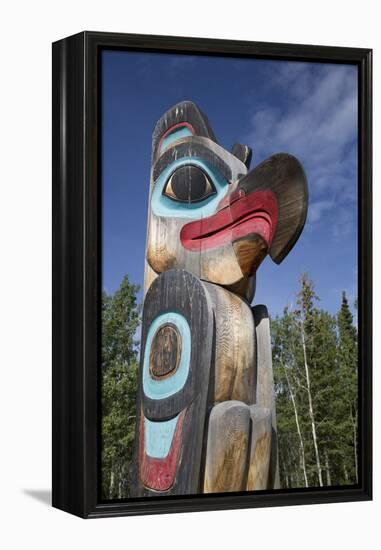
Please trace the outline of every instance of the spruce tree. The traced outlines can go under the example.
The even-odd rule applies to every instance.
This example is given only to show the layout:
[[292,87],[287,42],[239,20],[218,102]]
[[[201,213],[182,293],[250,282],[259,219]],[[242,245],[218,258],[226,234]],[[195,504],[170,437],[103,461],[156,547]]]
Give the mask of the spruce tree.
[[301,278],[296,307],[291,310],[286,308],[282,316],[272,320],[272,343],[278,429],[280,469],[282,487],[306,487],[356,483],[357,456],[357,332],[345,293],[343,295],[341,309],[337,317],[318,307],[319,299],[307,274]]
[[343,391],[341,406],[343,410],[342,414],[344,418],[342,439],[343,443],[343,472],[346,483],[356,483],[358,480],[358,370],[358,355],[357,330],[353,323],[353,316],[350,310],[345,291],[343,291],[342,296],[341,308],[338,314],[338,333],[339,337],[338,358],[339,374]]
[[137,358],[138,342],[134,339],[139,323],[139,308],[136,302],[136,294],[139,287],[130,283],[126,275],[119,288],[112,296],[104,292],[102,296],[102,425],[102,495],[104,499],[124,498],[129,496],[129,467],[132,459],[135,428],[138,363]]

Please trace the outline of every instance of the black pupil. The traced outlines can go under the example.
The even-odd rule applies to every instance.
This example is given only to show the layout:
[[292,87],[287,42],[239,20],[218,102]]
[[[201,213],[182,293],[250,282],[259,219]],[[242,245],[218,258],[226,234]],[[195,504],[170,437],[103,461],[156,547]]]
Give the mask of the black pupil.
[[191,202],[199,200],[205,196],[207,189],[207,178],[204,172],[199,168],[193,165],[186,166],[183,166],[177,169],[172,175],[171,182],[172,191],[179,200],[186,202]]

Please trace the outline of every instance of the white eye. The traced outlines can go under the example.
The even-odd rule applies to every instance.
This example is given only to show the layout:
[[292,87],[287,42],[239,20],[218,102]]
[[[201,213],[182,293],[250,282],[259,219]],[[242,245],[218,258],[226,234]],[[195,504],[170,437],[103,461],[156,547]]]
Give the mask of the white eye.
[[163,191],[163,195],[167,196],[173,200],[181,202],[192,203],[201,201],[213,194],[216,193],[216,189],[205,172],[195,165],[186,165],[180,167],[172,174]]

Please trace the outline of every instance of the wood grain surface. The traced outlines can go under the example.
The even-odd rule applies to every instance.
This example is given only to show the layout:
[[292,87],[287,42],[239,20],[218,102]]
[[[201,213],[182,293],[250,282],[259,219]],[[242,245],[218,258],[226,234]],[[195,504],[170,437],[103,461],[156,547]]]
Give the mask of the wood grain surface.
[[271,448],[272,429],[271,420],[271,410],[257,405],[250,406],[251,426],[251,436],[248,474],[246,490],[263,490],[273,487],[269,487],[269,472]]
[[300,162],[294,156],[284,153],[278,153],[268,158],[248,173],[238,184],[238,188],[248,193],[261,190],[270,190],[276,195],[278,207],[278,221],[276,230],[270,250],[270,256],[276,263],[280,263],[290,251],[299,237],[305,223],[308,207],[308,188],[306,175]]
[[[173,460],[173,456],[177,456],[173,483],[166,489],[165,494],[195,494],[201,491],[200,483],[201,459],[207,409],[210,396],[209,387],[211,375],[212,351],[214,344],[214,322],[211,302],[202,282],[191,274],[182,270],[169,270],[157,277],[151,285],[146,295],[143,312],[141,354],[135,446],[135,456],[133,472],[134,483],[133,496],[145,496],[158,494],[142,484],[139,465],[145,464],[144,479],[151,479],[147,470],[147,460],[142,457],[141,424],[141,414],[152,422],[164,423],[180,414],[184,414],[181,432],[178,436],[179,450],[168,454],[168,460]],[[153,322],[167,312],[181,316],[190,328],[190,359],[188,373],[185,381],[174,393],[159,395],[155,399],[144,392],[144,362],[146,351],[147,336]],[[157,384],[169,383],[178,374],[174,370],[166,375],[162,381],[154,380]],[[152,461],[151,467],[162,475],[163,464],[157,468],[157,461]],[[174,361],[173,354],[167,357],[171,365]],[[151,365],[154,370],[160,369],[158,363]],[[179,345],[184,348],[187,342],[180,342],[177,335]]]
[[214,380],[214,403],[230,400],[236,400],[251,404],[255,402],[256,388],[256,381],[255,330],[252,312],[245,300],[220,286],[204,283],[210,297],[213,307],[215,322],[215,357]]
[[250,408],[242,402],[232,400],[220,403],[214,406],[209,417],[204,486],[204,493],[213,493],[245,490],[246,485],[247,471],[247,461],[250,431]]
[[155,379],[159,380],[174,373],[177,369],[179,365],[182,347],[181,338],[176,326],[168,323],[168,324],[162,326],[155,334],[151,347],[149,361],[149,365],[150,375]]
[[269,488],[280,488],[278,452],[278,447],[275,400],[272,361],[270,322],[266,306],[262,305],[257,305],[252,308],[255,324],[255,328],[257,344],[257,394],[256,403],[260,406],[271,410],[272,435],[271,440],[271,452],[268,484]]
[[[265,306],[249,307],[255,292],[256,272],[268,252],[275,262],[281,262],[295,244],[304,225],[308,200],[307,183],[303,168],[295,157],[282,153],[270,157],[248,173],[252,154],[250,147],[235,143],[230,152],[219,145],[205,114],[193,102],[185,101],[172,107],[158,120],[153,134],[147,234],[139,407],[142,417],[162,425],[148,424],[148,429],[167,438],[176,415],[182,414],[181,428],[176,428],[177,450],[170,446],[172,481],[168,477],[168,465],[163,457],[145,457],[144,442],[137,437],[137,448],[145,465],[143,479],[150,479],[151,486],[144,487],[136,474],[136,494],[149,494],[153,486],[169,494],[187,494],[201,488],[202,459],[205,463],[204,491],[208,492],[271,488],[279,485],[275,401],[274,397],[269,320]],[[166,316],[170,313],[182,316],[190,328],[190,336],[186,336]],[[189,372],[183,372],[188,337],[190,349]],[[162,326],[153,325],[159,316],[165,316]],[[137,430],[144,433],[144,423],[138,418]],[[147,353],[149,368],[143,372]],[[156,327],[156,333],[152,335],[150,326]]]

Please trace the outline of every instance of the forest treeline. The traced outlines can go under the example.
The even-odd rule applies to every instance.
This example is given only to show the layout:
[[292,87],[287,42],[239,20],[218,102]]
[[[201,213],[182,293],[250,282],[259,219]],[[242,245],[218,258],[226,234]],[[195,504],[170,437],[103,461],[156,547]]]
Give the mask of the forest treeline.
[[318,307],[319,301],[312,282],[307,275],[302,275],[295,308],[285,308],[282,316],[275,317],[271,323],[273,362],[276,400],[279,446],[279,459],[281,483],[282,488],[297,487],[314,487],[357,483],[358,461],[358,421],[357,330],[345,292],[342,293],[341,307],[337,314],[333,315]]
[[133,456],[136,413],[136,401],[138,373],[138,343],[135,338],[136,331],[140,323],[140,308],[137,303],[136,297],[139,287],[130,283],[126,275],[118,289],[112,296],[103,291],[102,298],[102,393],[101,406],[102,428],[102,450],[101,454],[102,470],[102,498],[106,500],[125,498],[129,496],[130,476],[130,466]]
[[[279,445],[279,457],[281,484],[283,488],[352,484],[357,482],[358,383],[357,378],[357,330],[347,298],[343,291],[340,309],[335,316],[319,308],[319,299],[308,276],[303,274],[295,306],[285,308],[283,314],[271,320],[273,361]],[[125,276],[118,290],[112,295],[103,292],[102,300],[102,499],[116,499],[129,497],[130,476],[135,428],[139,344],[136,340],[136,333],[140,323],[140,309],[136,296],[139,289]]]

